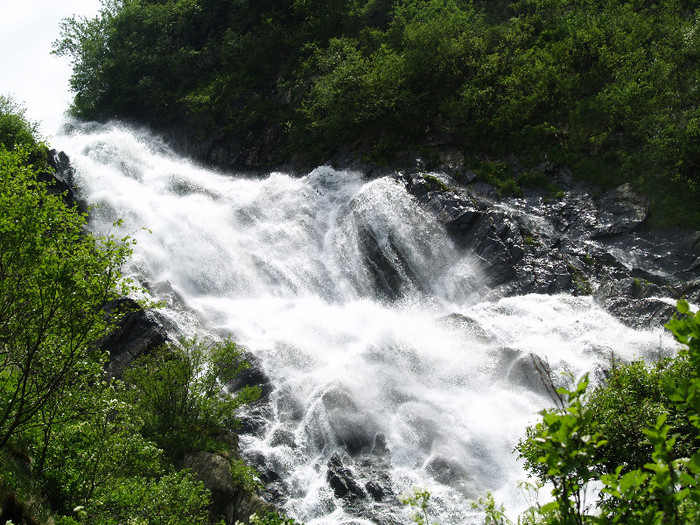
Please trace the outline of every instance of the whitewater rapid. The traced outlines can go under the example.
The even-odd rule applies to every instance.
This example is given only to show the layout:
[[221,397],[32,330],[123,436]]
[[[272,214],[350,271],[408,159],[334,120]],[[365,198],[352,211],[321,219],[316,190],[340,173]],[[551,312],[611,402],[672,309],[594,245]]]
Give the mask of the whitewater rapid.
[[530,353],[547,360],[555,374],[597,374],[614,353],[619,358],[649,357],[674,343],[659,330],[644,332],[626,328],[586,297],[531,295],[486,301],[478,263],[455,248],[441,226],[391,177],[365,181],[362,174],[321,167],[300,178],[277,172],[255,179],[208,170],[177,156],[149,132],[96,123],[55,138],[55,146],[69,154],[81,196],[92,205],[90,228],[98,234],[128,235],[137,241],[126,271],[148,287],[155,299],[164,300],[162,314],[187,335],[229,336],[257,357],[274,387],[260,431],[240,437],[244,455],[278,474],[286,512],[306,524],[409,522],[409,512],[390,497],[379,503],[368,497],[361,513],[337,499],[326,478],[327,463],[337,453],[362,482],[379,481],[396,496],[420,486],[431,491],[431,518],[444,525],[481,522],[468,503],[489,490],[514,513],[525,507],[516,482],[526,477],[512,450],[540,409],[550,404],[530,366]]

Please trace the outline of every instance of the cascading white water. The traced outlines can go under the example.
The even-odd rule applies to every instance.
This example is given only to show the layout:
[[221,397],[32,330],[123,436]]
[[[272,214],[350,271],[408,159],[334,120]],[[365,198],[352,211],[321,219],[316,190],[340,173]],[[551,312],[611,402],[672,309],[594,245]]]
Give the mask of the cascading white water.
[[326,479],[326,464],[334,452],[359,458],[354,464],[360,470],[364,453],[385,449],[382,474],[372,465],[355,473],[362,484],[377,476],[397,495],[421,486],[432,492],[433,517],[443,525],[480,522],[467,503],[490,490],[514,512],[524,507],[515,483],[525,475],[511,451],[538,410],[549,404],[528,364],[529,353],[545,358],[555,370],[580,374],[598,369],[614,351],[622,359],[656,353],[662,336],[666,347],[673,345],[664,334],[629,330],[596,306],[589,297],[528,295],[481,303],[479,266],[454,248],[440,225],[391,177],[365,182],[359,174],[322,167],[299,179],[278,172],[257,180],[209,171],[176,156],[152,136],[115,125],[91,126],[54,139],[70,157],[83,198],[93,205],[91,227],[98,233],[129,234],[138,241],[128,271],[149,284],[157,299],[157,289],[175,290],[189,308],[172,305],[163,310],[185,332],[228,334],[259,358],[274,387],[264,431],[240,439],[246,456],[261,458],[283,479],[288,514],[307,523],[369,523],[370,512],[380,522],[408,521],[408,511],[395,504],[367,504],[367,516],[355,516],[336,498]]

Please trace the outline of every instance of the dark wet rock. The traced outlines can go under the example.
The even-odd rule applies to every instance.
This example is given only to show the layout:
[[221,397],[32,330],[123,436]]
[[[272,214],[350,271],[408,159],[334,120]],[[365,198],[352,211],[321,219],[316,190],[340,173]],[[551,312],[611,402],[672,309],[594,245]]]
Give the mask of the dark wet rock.
[[597,217],[597,229],[594,233],[595,236],[609,235],[632,231],[644,222],[647,216],[649,207],[649,199],[635,193],[629,182],[605,193],[600,199]]
[[251,403],[240,409],[237,418],[239,422],[239,432],[246,433],[262,437],[268,429],[269,423],[272,419],[273,413],[272,407],[263,399]]
[[321,398],[323,405],[327,411],[339,410],[344,411],[354,411],[358,409],[351,395],[341,388],[332,387],[325,392],[324,392]]
[[372,454],[381,458],[384,458],[388,456],[389,452],[387,445],[385,436],[380,433],[375,436],[373,448],[371,450]]
[[130,298],[123,298],[107,304],[104,308],[108,315],[124,315],[123,319],[113,332],[96,343],[98,347],[110,353],[110,358],[106,369],[113,377],[120,377],[135,359],[165,344],[169,339],[165,329],[154,313],[145,310]]
[[273,388],[269,378],[263,369],[261,360],[250,352],[243,352],[242,359],[249,364],[247,368],[241,371],[229,382],[225,386],[228,392],[234,393],[246,387],[259,387],[261,395],[258,399],[241,408],[238,414],[241,432],[262,436],[267,429],[273,410],[270,402],[270,398]]
[[[545,396],[549,394],[543,375],[538,369],[538,367],[549,366],[544,363],[540,363],[537,357],[532,354],[508,347],[501,347],[491,352],[494,366],[493,371],[493,380],[498,381],[505,380],[514,387],[523,388],[539,394]],[[555,386],[566,386],[565,380],[562,377],[562,383]],[[555,373],[555,380],[559,377]]]
[[360,411],[352,398],[348,393],[338,389],[331,389],[323,394],[321,400],[326,413],[326,417],[335,443],[341,446],[351,455],[357,455],[361,453],[370,451],[375,446],[375,437],[377,433],[377,425],[367,413]]
[[386,493],[384,489],[380,484],[375,481],[370,481],[365,484],[365,488],[368,494],[376,501],[382,501],[386,497]]
[[327,464],[327,468],[326,479],[330,486],[333,490],[336,497],[341,498],[366,498],[366,494],[362,487],[356,481],[354,475],[349,469],[345,467],[339,455],[333,453]]
[[679,297],[683,298],[690,302],[694,304],[700,304],[700,278],[697,278],[690,281],[684,282],[675,289],[678,291]]
[[693,232],[685,236],[681,235],[681,245],[683,249],[691,253],[696,257],[700,257],[700,231],[696,232]]
[[487,454],[483,445],[474,441],[470,445],[470,452],[476,457],[482,457],[483,461],[469,461],[465,466],[460,459],[442,454],[435,454],[425,463],[425,471],[439,483],[449,486],[458,491],[468,499],[474,499],[488,490],[487,486],[477,481],[478,479],[487,480],[495,480],[501,475],[497,468],[490,465],[487,457],[481,456]]
[[457,242],[458,247],[475,255],[480,260],[488,280],[487,286],[494,287],[509,281],[515,278],[515,266],[524,256],[523,244],[518,230],[507,215],[497,210],[491,210],[479,211],[478,208],[467,207],[456,218],[446,224],[447,230]]
[[162,281],[151,285],[151,284],[146,283],[146,287],[162,302],[169,307],[181,310],[186,310],[188,307],[184,298],[181,294],[174,289],[169,281]]
[[434,479],[440,483],[451,486],[466,479],[467,474],[464,468],[456,461],[451,460],[441,455],[437,455],[429,460],[425,467]]
[[278,428],[274,431],[270,440],[270,446],[274,447],[281,446],[286,446],[292,448],[296,448],[296,443],[294,433],[288,430]]
[[284,481],[284,475],[288,473],[282,464],[272,461],[260,452],[256,452],[245,456],[245,461],[258,472],[259,478],[264,484],[264,487],[260,493],[260,497],[265,501],[278,506],[283,505],[289,493],[289,487]]
[[268,484],[279,482],[282,480],[281,476],[275,471],[271,469],[265,469],[263,470],[259,470],[259,477],[262,482],[267,485]]
[[305,413],[305,407],[303,401],[297,397],[297,393],[287,386],[283,386],[278,389],[274,397],[274,402],[277,414],[280,421],[288,421],[297,422],[301,421]]
[[[593,295],[600,305],[632,327],[664,324],[674,309],[667,299],[697,294],[697,286],[692,286],[700,273],[700,234],[674,230],[660,231],[642,229],[648,213],[648,200],[635,194],[629,185],[623,185],[596,198],[600,191],[591,185],[574,181],[569,170],[550,165],[537,167],[566,192],[554,198],[543,190],[527,190],[522,198],[498,198],[481,183],[464,186],[457,178],[419,173],[402,174],[397,177],[422,206],[442,222],[457,248],[472,255],[479,264],[479,271],[483,276],[482,293],[487,299],[531,293]],[[639,296],[629,282],[648,283],[646,295]],[[447,188],[430,185],[431,176],[440,180]]]
[[243,144],[234,140],[226,139],[193,126],[171,125],[159,128],[165,142],[177,153],[191,157],[207,165],[227,170],[248,171],[253,175],[263,173],[263,167],[273,164],[278,160],[272,150],[267,147],[275,141],[276,130],[268,129],[249,144]]
[[248,367],[237,374],[235,378],[228,382],[226,385],[227,390],[231,392],[236,392],[245,387],[259,387],[261,392],[260,400],[265,402],[269,401],[269,396],[272,391],[272,386],[269,378],[263,369],[261,360],[253,354],[249,352],[244,352],[241,357],[248,363]]
[[64,202],[70,206],[77,206],[81,213],[87,213],[87,204],[84,200],[80,198],[78,189],[75,184],[74,177],[74,170],[67,155],[62,151],[50,150],[47,155],[47,159],[51,172],[40,174],[40,180],[48,183],[48,192],[55,195],[62,195]]
[[559,169],[557,173],[553,175],[552,180],[556,187],[558,187],[566,191],[573,189],[575,182],[572,171],[569,169],[564,167]]
[[361,477],[366,483],[371,485],[376,488],[381,488],[384,500],[396,499],[389,473],[391,465],[391,458],[382,434],[377,435],[375,448],[371,454],[363,455],[354,460],[353,466]]
[[538,371],[532,356],[528,354],[526,355],[519,355],[516,359],[512,361],[507,371],[506,376],[507,380],[513,385],[525,388],[533,392],[543,395],[548,395],[548,389],[541,374]]
[[674,291],[667,287],[663,287],[638,277],[628,277],[618,281],[609,281],[604,283],[596,290],[595,298],[598,303],[614,315],[624,320],[631,326],[638,328],[643,328],[666,322],[676,310],[674,303],[667,300],[676,295]]
[[374,435],[376,431],[376,425],[370,417],[365,414],[344,413],[339,411],[329,415],[329,424],[333,432],[336,443],[342,446],[350,455],[356,455],[369,450],[372,448]]
[[[410,274],[411,267],[404,258],[401,250],[396,245],[392,237],[384,238],[362,223],[358,230],[358,239],[360,243],[360,250],[363,255],[363,261],[374,282],[374,289],[390,300],[398,299],[401,295],[407,280],[415,283],[419,282],[415,275]],[[402,275],[402,270],[410,272],[407,276]]]
[[451,147],[440,148],[439,155],[439,169],[444,172],[449,174],[465,182],[471,182],[476,178],[476,174],[469,170],[464,169],[465,159],[464,154],[458,148]]
[[327,464],[327,481],[349,515],[379,523],[394,524],[403,523],[400,516],[396,516],[396,510],[399,505],[389,474],[390,467],[388,454],[365,454],[355,457],[344,456],[343,460],[336,452],[329,460]]

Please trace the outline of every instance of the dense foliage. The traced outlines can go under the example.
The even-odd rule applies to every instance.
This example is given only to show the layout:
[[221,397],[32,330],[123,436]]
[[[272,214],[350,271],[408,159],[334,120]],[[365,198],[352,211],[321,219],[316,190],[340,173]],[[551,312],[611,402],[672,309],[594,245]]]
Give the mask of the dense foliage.
[[48,148],[37,137],[37,126],[28,120],[25,114],[25,108],[8,96],[0,95],[0,150],[15,152],[23,150],[25,156],[22,161],[26,164],[30,164],[43,169],[46,165],[46,155]]
[[[192,472],[173,468],[177,456],[193,450],[209,449],[231,454],[228,447],[214,438],[234,425],[233,409],[256,396],[256,390],[246,389],[238,396],[222,395],[222,385],[245,366],[235,345],[229,341],[216,345],[193,342],[163,348],[136,365],[122,382],[105,374],[107,355],[94,345],[120,318],[115,311],[108,317],[102,307],[132,291],[134,287],[120,275],[120,268],[131,252],[129,239],[95,238],[85,230],[85,216],[46,189],[46,146],[36,139],[35,128],[11,99],[0,99],[0,521],[17,523],[183,525],[210,523],[210,494]],[[231,469],[234,480],[253,489],[256,481],[251,470],[232,458]]]
[[[589,392],[586,376],[571,390],[563,388],[553,390],[557,406],[542,413],[542,419],[528,430],[528,435],[519,444],[517,449],[529,472],[551,488],[552,502],[534,505],[518,522],[534,524],[601,524],[618,523],[635,525],[699,523],[700,517],[700,357],[700,312],[692,314],[686,301],[678,301],[679,316],[666,325],[684,347],[677,356],[653,365],[635,362],[624,365],[613,363],[607,381]],[[486,512],[488,523],[511,523],[490,495],[474,505]],[[600,492],[596,501],[586,500],[594,484]]]
[[98,18],[64,20],[62,39],[56,42],[56,52],[73,57],[74,113],[86,119],[131,118],[158,126],[183,125],[202,139],[258,152],[248,160],[274,162],[294,153],[304,153],[319,161],[346,146],[377,160],[390,160],[395,152],[420,146],[455,145],[468,156],[496,158],[510,152],[537,162],[545,158],[569,163],[577,174],[607,185],[630,181],[652,198],[657,222],[700,225],[698,165],[700,161],[700,40],[698,2],[691,0],[499,0],[282,0],[109,0]]
[[248,367],[248,363],[241,358],[241,352],[233,342],[228,340],[211,347],[207,343],[193,340],[181,347],[169,346],[161,348],[138,360],[135,366],[125,372],[124,380],[130,388],[130,399],[143,418],[142,433],[157,443],[172,456],[180,456],[183,452],[216,448],[211,436],[238,427],[234,412],[242,405],[258,398],[260,394],[259,387],[244,387],[234,396],[222,395],[222,386],[237,376],[239,372]]

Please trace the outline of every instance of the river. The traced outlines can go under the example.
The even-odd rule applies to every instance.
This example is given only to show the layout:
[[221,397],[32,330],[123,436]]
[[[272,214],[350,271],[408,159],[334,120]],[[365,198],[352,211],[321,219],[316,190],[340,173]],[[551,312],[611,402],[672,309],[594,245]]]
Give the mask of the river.
[[[506,298],[485,294],[481,284],[483,264],[454,246],[441,225],[391,176],[367,181],[362,174],[319,167],[301,178],[278,172],[257,178],[208,170],[172,153],[156,136],[121,126],[89,124],[54,138],[53,145],[69,155],[81,194],[92,206],[90,228],[98,234],[128,235],[138,241],[126,271],[146,286],[155,299],[165,301],[159,312],[185,335],[231,337],[256,357],[274,387],[267,404],[254,413],[260,424],[240,438],[244,456],[267,472],[280,502],[289,515],[308,524],[409,522],[409,512],[395,498],[419,486],[431,491],[431,518],[444,525],[480,522],[481,516],[467,504],[489,490],[515,514],[527,505],[516,485],[526,475],[512,450],[540,409],[551,404],[531,366],[531,353],[549,363],[556,377],[567,373],[576,378],[589,371],[597,379],[613,352],[621,359],[649,356],[674,344],[661,330],[640,331],[626,327],[585,296],[531,294]],[[364,493],[364,497],[338,498],[328,480],[328,466],[333,457],[340,460]]]

